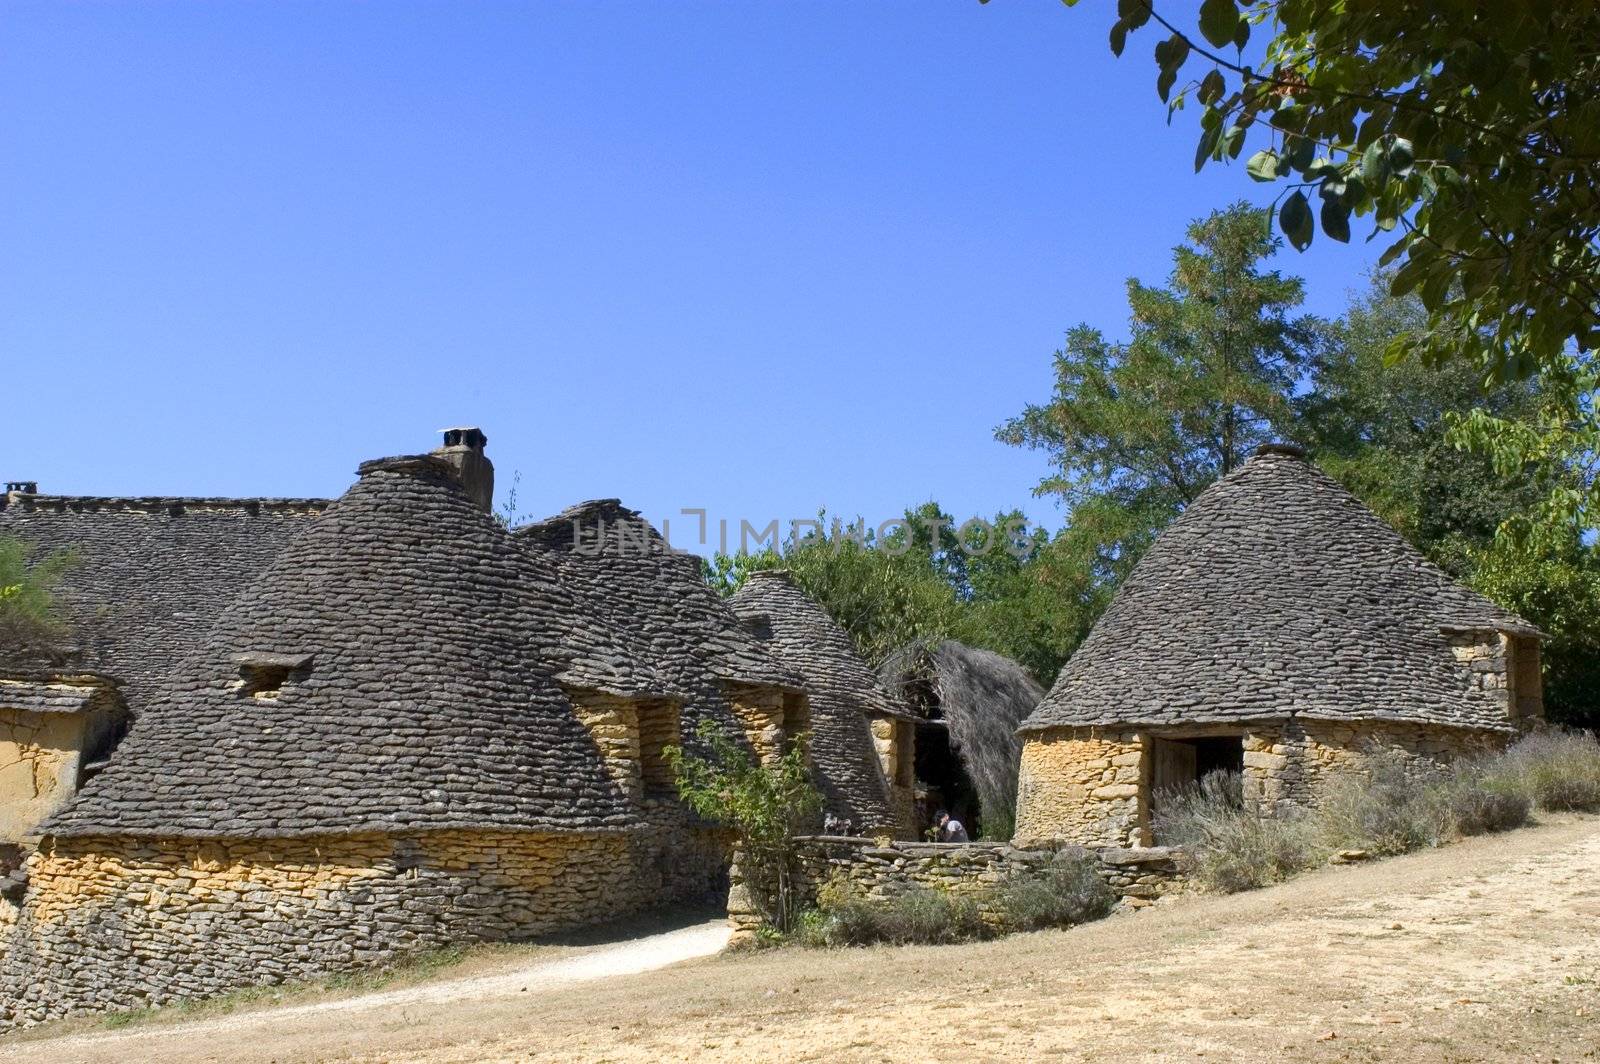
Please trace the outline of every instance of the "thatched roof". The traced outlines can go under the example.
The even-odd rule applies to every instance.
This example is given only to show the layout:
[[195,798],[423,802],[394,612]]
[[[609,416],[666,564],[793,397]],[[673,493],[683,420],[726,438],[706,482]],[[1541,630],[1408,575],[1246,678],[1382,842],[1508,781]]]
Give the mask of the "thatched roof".
[[1000,654],[948,640],[936,643],[913,643],[895,652],[877,670],[886,687],[926,716],[945,721],[953,749],[959,754],[977,791],[982,808],[990,812],[1015,810],[1021,743],[1015,732],[1044,696],[1044,690],[1020,664]]
[[1526,622],[1458,583],[1427,560],[1376,514],[1292,448],[1268,447],[1205,491],[1151,546],[1023,730],[1068,726],[1234,722],[1299,716],[1335,720],[1392,720],[1478,728],[1508,728],[1506,708],[1472,683],[1470,671],[1453,657],[1446,630],[1537,632]]
[[781,569],[753,572],[729,603],[780,657],[803,675],[810,693],[811,757],[816,770],[816,781],[832,814],[851,819],[862,831],[899,830],[889,799],[888,789],[870,732],[869,717],[911,718],[910,709],[884,689],[845,631]]

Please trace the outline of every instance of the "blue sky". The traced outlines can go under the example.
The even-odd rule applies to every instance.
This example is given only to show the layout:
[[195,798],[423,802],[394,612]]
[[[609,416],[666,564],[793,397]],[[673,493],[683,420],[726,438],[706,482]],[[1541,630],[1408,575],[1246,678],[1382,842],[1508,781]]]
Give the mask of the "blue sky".
[[[993,427],[1050,390],[1050,354],[1077,320],[1125,330],[1124,278],[1162,279],[1186,221],[1241,195],[1261,197],[1237,167],[1192,175],[1193,123],[1166,126],[1144,35],[1117,61],[1105,46],[1112,4],[957,0],[730,2],[21,4],[0,7],[0,329],[6,417],[0,476],[37,479],[45,491],[104,494],[334,495],[347,486],[360,459],[433,447],[438,427],[481,424],[503,483],[521,471],[520,509],[542,515],[584,498],[616,495],[657,520],[687,506],[761,523],[829,510],[879,520],[932,496],[961,517],[1018,505],[1054,528],[1059,511],[1029,495],[1045,459],[994,442]],[[1336,313],[1377,249],[1357,243],[1283,254],[1283,267],[1308,278],[1311,310]]]

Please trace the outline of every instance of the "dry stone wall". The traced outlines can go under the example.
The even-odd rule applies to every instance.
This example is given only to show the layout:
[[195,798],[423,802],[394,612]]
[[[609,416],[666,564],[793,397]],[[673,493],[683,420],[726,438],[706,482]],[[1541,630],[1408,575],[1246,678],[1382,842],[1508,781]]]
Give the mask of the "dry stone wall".
[[1147,796],[1141,782],[1142,749],[1139,736],[1131,730],[1085,728],[1053,730],[1027,736],[1021,758],[1015,840],[1023,844],[1061,837],[1085,846],[1138,846],[1148,841],[1145,832]]
[[[881,841],[839,836],[818,836],[801,840],[800,873],[795,884],[805,904],[815,904],[820,889],[827,884],[847,884],[853,892],[869,899],[886,899],[918,889],[938,889],[956,892],[980,892],[997,886],[1013,876],[1035,873],[1054,858],[1061,846],[1020,847],[996,842],[949,844]],[[1180,893],[1190,888],[1183,852],[1173,848],[1105,848],[1087,851],[1097,857],[1099,874],[1126,904],[1137,908],[1165,895]],[[751,905],[735,866],[728,912],[739,936],[751,935],[760,925],[760,917]]]
[[446,831],[399,837],[375,834],[265,841],[87,837],[55,840],[28,860],[28,891],[0,962],[0,1027],[24,1025],[85,1010],[137,1008],[202,997],[249,985],[281,983],[379,964],[400,954],[480,941],[520,939],[606,920],[644,907],[723,889],[724,837],[683,827],[682,816],[662,811],[660,832],[572,834]]
[[1464,756],[1486,753],[1506,743],[1507,735],[1408,723],[1351,723],[1298,720],[1276,725],[1261,725],[1244,735],[1244,796],[1270,810],[1282,802],[1309,808],[1335,779],[1362,771],[1364,758],[1377,750],[1400,755],[1404,763],[1421,773]]

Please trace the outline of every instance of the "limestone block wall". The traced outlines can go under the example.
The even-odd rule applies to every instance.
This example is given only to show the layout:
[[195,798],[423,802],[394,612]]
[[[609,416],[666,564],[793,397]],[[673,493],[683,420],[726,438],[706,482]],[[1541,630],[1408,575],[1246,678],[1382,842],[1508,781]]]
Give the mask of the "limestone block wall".
[[1512,709],[1510,658],[1512,637],[1493,630],[1473,631],[1460,630],[1444,633],[1456,661],[1469,669],[1469,683],[1473,688],[1506,706],[1508,718]]
[[724,685],[727,696],[757,755],[764,764],[776,761],[783,753],[787,735],[797,734],[805,728],[805,700],[771,687],[729,682]]
[[905,834],[910,835],[915,833],[916,813],[914,767],[915,730],[911,722],[885,717],[871,719],[870,726],[874,744],[887,786],[891,812]]
[[1294,719],[1272,722],[1255,722],[1230,730],[1213,727],[1163,728],[1144,732],[1091,729],[1056,729],[1027,736],[1022,754],[1016,842],[1023,845],[1057,838],[1088,846],[1140,846],[1155,842],[1151,820],[1151,740],[1236,735],[1243,747],[1243,796],[1270,813],[1284,803],[1310,808],[1333,780],[1362,771],[1364,759],[1376,750],[1398,753],[1404,763],[1422,773],[1463,756],[1490,752],[1506,744],[1511,734],[1407,723],[1366,721],[1350,722]]
[[724,884],[721,872],[726,840],[704,833],[685,842],[682,814],[665,810],[665,833],[561,834],[453,831],[394,837],[375,834],[301,839],[207,841],[116,837],[55,839],[29,858],[27,891],[0,962],[0,1027],[29,1024],[79,1011],[144,1007],[201,997],[249,985],[286,982],[380,963],[399,954],[485,940],[519,939],[597,922]]
[[1405,763],[1422,773],[1460,757],[1487,753],[1504,746],[1508,735],[1415,724],[1380,722],[1347,723],[1298,719],[1272,725],[1257,724],[1244,735],[1244,796],[1270,810],[1285,802],[1305,807],[1314,806],[1319,794],[1335,779],[1361,771],[1363,758],[1375,750],[1398,753]]
[[565,688],[568,698],[601,755],[607,773],[637,802],[646,793],[673,793],[673,774],[664,754],[665,747],[682,742],[679,703],[666,699],[634,699],[587,689]]
[[1022,844],[1061,837],[1086,846],[1137,846],[1147,843],[1147,794],[1141,780],[1142,755],[1140,738],[1135,732],[1110,729],[1055,729],[1026,735],[1020,765],[1015,842]]
[[[1053,844],[1035,848],[988,842],[953,844],[898,842],[883,846],[871,839],[819,836],[801,840],[800,873],[795,883],[805,904],[814,904],[821,886],[830,883],[847,883],[854,892],[869,899],[886,899],[917,889],[935,888],[955,892],[980,891],[995,887],[1014,875],[1031,873],[1050,861],[1060,847]],[[1118,895],[1134,906],[1143,905],[1158,897],[1191,889],[1182,851],[1165,848],[1110,848],[1088,851],[1097,857],[1099,873]],[[735,865],[734,887],[729,896],[729,916],[739,934],[755,932],[761,920],[749,903]]]

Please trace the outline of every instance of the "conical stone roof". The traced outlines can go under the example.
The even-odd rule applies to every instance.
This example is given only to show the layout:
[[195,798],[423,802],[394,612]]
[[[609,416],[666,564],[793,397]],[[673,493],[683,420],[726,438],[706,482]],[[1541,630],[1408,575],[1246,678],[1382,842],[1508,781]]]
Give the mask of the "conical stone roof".
[[772,655],[738,620],[728,606],[702,578],[699,556],[675,551],[641,515],[612,498],[580,503],[554,516],[517,529],[517,539],[554,560],[565,581],[589,613],[606,618],[612,628],[635,631],[643,655],[660,678],[687,695],[708,678],[800,691],[804,687],[799,675]]
[[754,571],[729,601],[736,613],[747,620],[753,630],[767,634],[767,645],[802,674],[810,693],[811,754],[818,784],[830,812],[851,819],[864,830],[897,828],[870,729],[869,716],[917,720],[910,707],[888,691],[860,655],[848,634],[782,570]]
[[[599,625],[588,625],[552,566],[518,544],[464,493],[449,464],[429,455],[366,462],[359,481],[302,532],[220,617],[202,649],[160,690],[109,766],[44,828],[57,835],[130,834],[253,837],[463,828],[495,830],[607,830],[637,825],[626,797],[607,776],[597,750],[554,677],[583,656],[622,660]],[[276,693],[253,693],[243,679],[279,680]]]
[[1526,622],[1449,578],[1343,487],[1288,448],[1268,448],[1206,490],[1151,546],[1036,711],[1023,723],[1022,732],[1062,726],[1228,722],[1300,716],[1328,720],[1390,720],[1503,730],[1509,727],[1505,706],[1472,685],[1469,671],[1454,659],[1443,629],[1497,629],[1537,635]]

